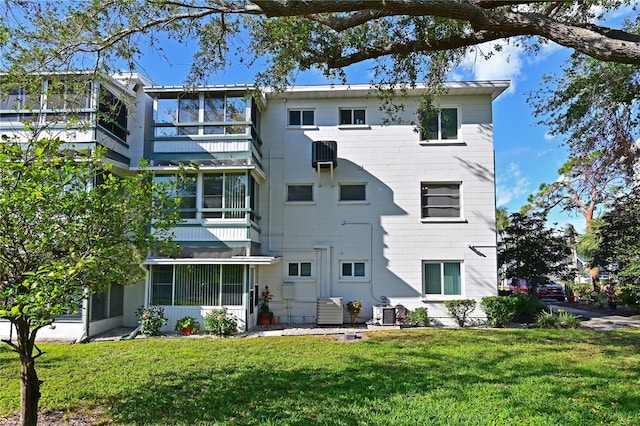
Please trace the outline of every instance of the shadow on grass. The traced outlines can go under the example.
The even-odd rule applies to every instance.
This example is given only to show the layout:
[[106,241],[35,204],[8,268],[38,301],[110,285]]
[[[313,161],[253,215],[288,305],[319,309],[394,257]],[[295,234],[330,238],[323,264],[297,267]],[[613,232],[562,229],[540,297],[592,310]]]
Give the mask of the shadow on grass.
[[[564,332],[506,332],[461,331],[447,334],[444,341],[436,332],[406,332],[402,334],[379,334],[353,346],[306,336],[307,350],[298,347],[301,338],[286,338],[274,340],[275,345],[266,346],[262,357],[260,347],[247,348],[246,358],[223,364],[207,363],[180,371],[151,373],[146,382],[137,384],[127,395],[117,395],[104,403],[117,423],[136,424],[277,424],[306,425],[311,423],[352,425],[357,424],[382,424],[390,418],[400,419],[402,424],[464,422],[489,423],[503,417],[530,422],[537,418],[557,424],[613,423],[630,424],[638,420],[640,397],[637,387],[627,385],[640,382],[640,377],[632,358],[640,349],[638,334],[580,332],[572,336]],[[594,344],[606,351],[628,358],[629,365],[598,354],[590,346]]]

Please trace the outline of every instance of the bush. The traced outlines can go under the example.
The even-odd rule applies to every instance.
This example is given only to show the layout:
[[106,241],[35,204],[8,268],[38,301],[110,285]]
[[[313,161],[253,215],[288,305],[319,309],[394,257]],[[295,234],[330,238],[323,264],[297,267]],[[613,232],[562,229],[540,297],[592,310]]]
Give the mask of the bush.
[[567,312],[563,309],[559,309],[558,312],[559,324],[560,328],[570,328],[574,329],[579,327],[582,321],[576,316]]
[[229,316],[226,308],[213,310],[206,315],[204,319],[204,327],[207,332],[219,336],[228,336],[237,333],[237,319],[234,315]]
[[537,318],[536,325],[539,328],[578,328],[581,322],[579,318],[574,315],[567,312],[563,309],[559,309],[557,315],[551,310],[542,312]]
[[517,294],[513,297],[516,299],[516,307],[515,305],[516,316],[530,317],[534,317],[541,312],[547,307],[538,297],[525,294]]
[[473,299],[463,299],[461,300],[457,300],[445,301],[444,304],[447,309],[450,316],[455,319],[459,327],[464,327],[468,316],[475,308],[477,302]]
[[622,304],[629,305],[637,305],[640,299],[640,295],[639,288],[635,285],[628,284],[621,286],[620,291],[620,299]]
[[148,336],[155,336],[160,335],[160,330],[165,324],[166,326],[168,320],[164,316],[164,308],[154,305],[147,308],[140,306],[136,311],[136,316],[141,326],[140,330],[141,334]]
[[175,331],[177,333],[183,333],[184,329],[191,329],[191,332],[197,334],[200,330],[200,324],[196,318],[189,316],[185,316],[176,322]]
[[549,311],[544,311],[538,315],[536,322],[536,326],[539,328],[558,328],[558,317],[554,315],[552,311]]
[[409,312],[408,316],[405,322],[410,325],[417,326],[425,327],[429,325],[428,312],[427,307],[419,307],[414,310]]
[[493,327],[497,327],[501,328],[504,327],[512,320],[516,313],[516,308],[517,300],[515,297],[495,296],[491,296],[482,298],[480,305],[486,314],[488,323]]

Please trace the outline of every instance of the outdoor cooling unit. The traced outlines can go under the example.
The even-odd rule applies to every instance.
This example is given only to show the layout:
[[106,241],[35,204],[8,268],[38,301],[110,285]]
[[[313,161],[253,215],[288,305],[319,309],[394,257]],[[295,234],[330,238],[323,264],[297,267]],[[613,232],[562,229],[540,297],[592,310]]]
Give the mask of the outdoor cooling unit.
[[333,168],[337,167],[337,141],[313,141],[312,146],[312,166],[314,169],[323,168]]
[[343,299],[340,297],[336,298],[317,298],[317,325],[327,325],[331,324],[336,325],[340,325],[344,323],[343,312],[343,304],[342,306]]
[[373,306],[373,318],[378,324],[383,325],[394,325],[396,317],[396,311],[394,307],[386,306]]

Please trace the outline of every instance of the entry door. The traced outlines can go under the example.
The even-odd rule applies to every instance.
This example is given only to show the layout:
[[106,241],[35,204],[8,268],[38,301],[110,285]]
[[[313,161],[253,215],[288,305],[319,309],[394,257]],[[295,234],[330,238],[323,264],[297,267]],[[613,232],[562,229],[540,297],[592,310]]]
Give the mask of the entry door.
[[259,295],[256,275],[257,271],[255,266],[249,266],[249,297],[247,309],[247,325],[249,329],[254,327],[257,323],[257,318],[258,310],[257,308]]

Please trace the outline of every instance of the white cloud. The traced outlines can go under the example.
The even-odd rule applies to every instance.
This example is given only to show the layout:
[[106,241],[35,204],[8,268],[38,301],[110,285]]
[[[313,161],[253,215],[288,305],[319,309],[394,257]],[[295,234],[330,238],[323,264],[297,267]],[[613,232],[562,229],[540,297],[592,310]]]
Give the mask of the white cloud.
[[521,171],[518,165],[514,163],[510,163],[507,171],[504,176],[500,176],[497,178],[496,187],[497,197],[496,202],[497,206],[505,206],[511,202],[529,195],[531,182],[527,176],[523,176]]
[[511,80],[512,84],[509,91],[515,90],[515,81],[520,76],[523,65],[522,57],[523,53],[522,49],[504,41],[485,43],[476,47],[468,53],[461,65],[461,70],[471,74],[473,80]]

